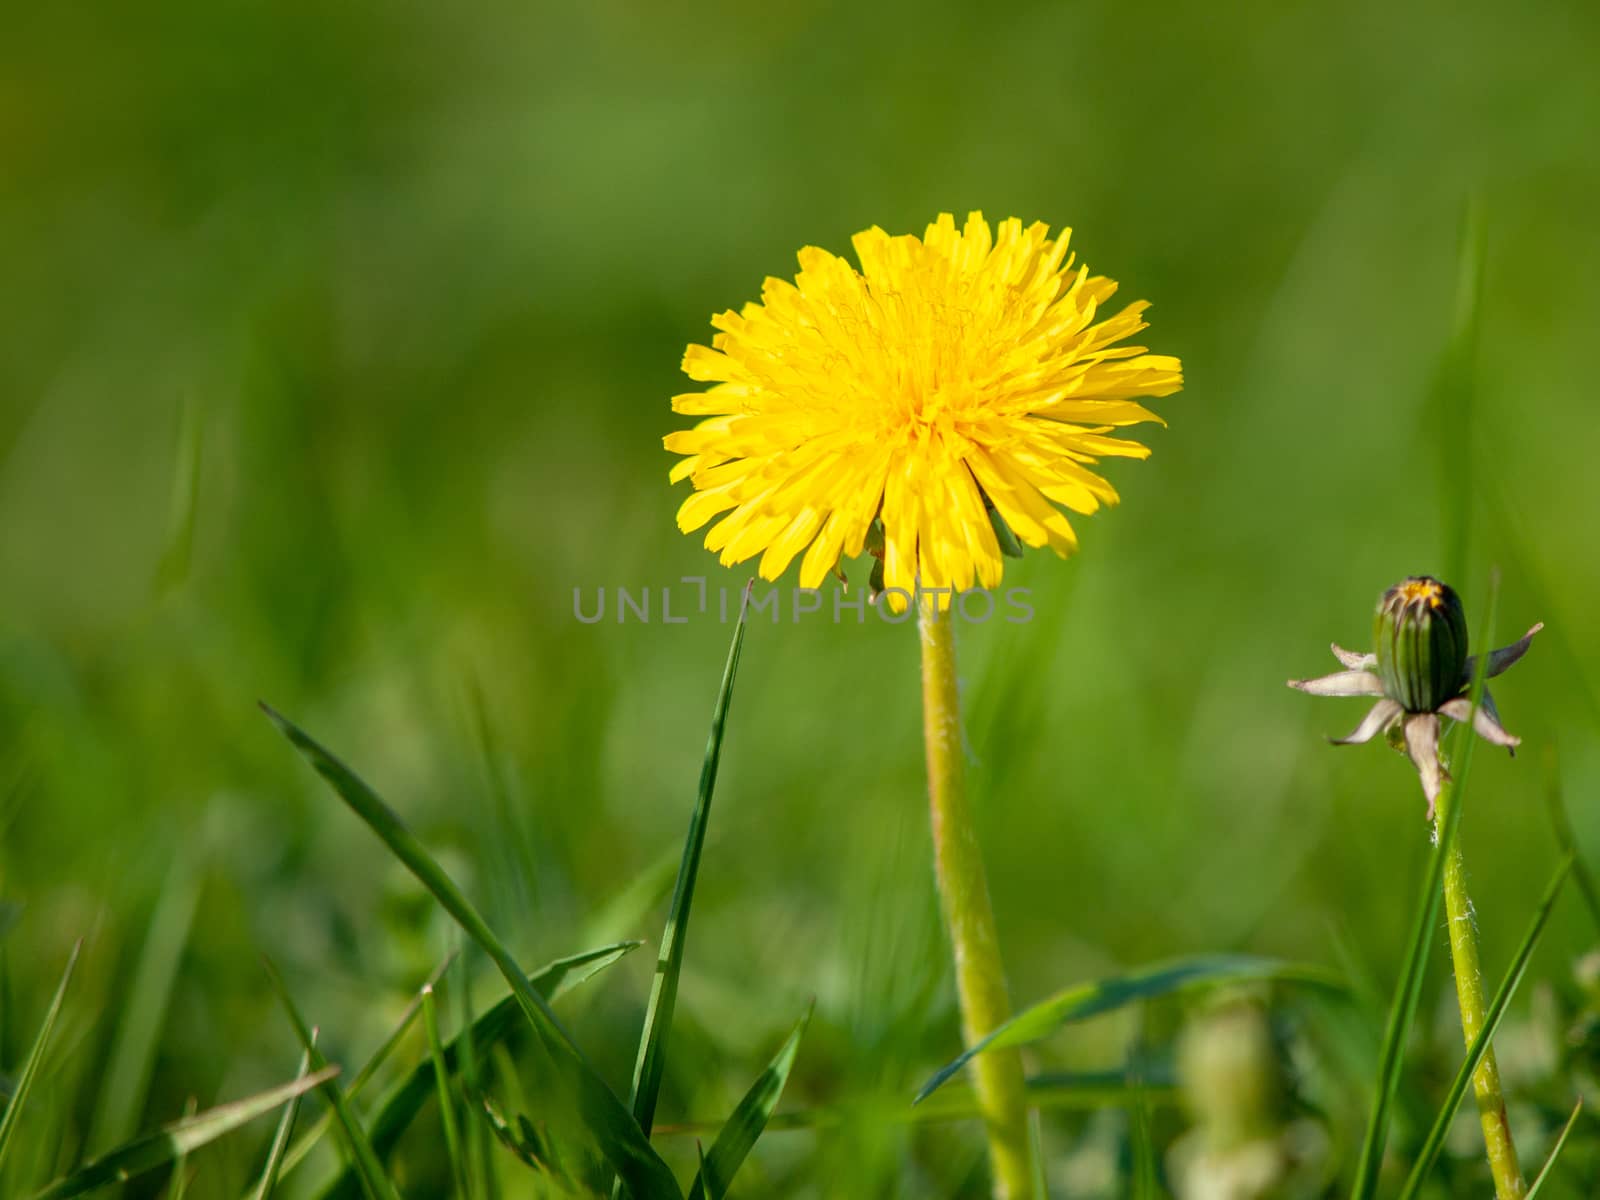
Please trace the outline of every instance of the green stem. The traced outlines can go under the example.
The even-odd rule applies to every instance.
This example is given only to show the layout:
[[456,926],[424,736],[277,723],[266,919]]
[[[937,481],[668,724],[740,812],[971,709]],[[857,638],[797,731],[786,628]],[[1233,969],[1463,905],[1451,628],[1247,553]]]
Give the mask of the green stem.
[[[1459,834],[1449,850],[1444,869],[1444,893],[1456,987],[1465,1042],[1470,1047],[1484,1022],[1486,1008],[1475,921],[1466,885]],[[1486,1050],[1472,1081],[1498,1200],[1520,1200],[1527,1192],[1511,1134],[1495,1054],[1492,1046]],[[1436,832],[1445,827],[1450,804],[1454,803],[1454,788],[1448,785],[1443,788],[1437,802]]]
[[[952,944],[965,1045],[972,1046],[1009,1017],[1009,1000],[984,867],[966,787],[953,624],[948,614],[941,618],[926,601],[920,612],[925,743],[936,876],[946,926]],[[1012,1049],[982,1053],[973,1060],[977,1101],[986,1123],[995,1197],[1005,1200],[1032,1200],[1034,1193],[1023,1074],[1019,1051]]]

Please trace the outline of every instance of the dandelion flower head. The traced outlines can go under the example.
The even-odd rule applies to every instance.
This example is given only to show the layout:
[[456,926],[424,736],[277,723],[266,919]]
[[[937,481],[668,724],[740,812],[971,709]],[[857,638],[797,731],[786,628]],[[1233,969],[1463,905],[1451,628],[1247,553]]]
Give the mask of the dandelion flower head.
[[1079,543],[1066,513],[1090,514],[1119,495],[1094,468],[1101,456],[1146,457],[1150,451],[1116,431],[1160,418],[1136,401],[1175,393],[1182,385],[1180,360],[1121,343],[1145,328],[1143,301],[1101,314],[1118,285],[1077,265],[1068,253],[1069,229],[1052,239],[1045,224],[1006,219],[995,230],[976,212],[960,228],[944,213],[919,238],[871,228],[852,239],[860,267],[816,246],[800,250],[795,280],[766,279],[760,301],[714,316],[712,345],[690,345],[682,369],[708,389],[673,397],[673,411],[703,418],[695,427],[666,436],[666,449],[685,456],[670,472],[674,483],[688,478],[695,489],[678,510],[678,525],[687,534],[715,520],[704,541],[728,566],[760,555],[760,576],[774,580],[801,554],[800,585],[815,588],[840,562],[869,548],[881,556],[888,589],[996,587],[1002,578],[1005,535],[1067,557]]

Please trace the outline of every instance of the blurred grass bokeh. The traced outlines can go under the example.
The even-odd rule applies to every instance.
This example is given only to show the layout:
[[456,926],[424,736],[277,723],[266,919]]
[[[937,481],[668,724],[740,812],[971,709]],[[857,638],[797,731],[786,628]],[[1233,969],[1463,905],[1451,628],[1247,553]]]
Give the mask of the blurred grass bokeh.
[[[915,231],[943,209],[1072,225],[1078,255],[1154,305],[1146,345],[1183,357],[1188,388],[1165,402],[1148,464],[1111,463],[1122,507],[1080,523],[1079,559],[1033,554],[1007,577],[1034,590],[1035,621],[972,628],[963,648],[973,761],[998,917],[1018,1001],[1137,963],[1195,951],[1245,951],[1362,969],[1382,996],[1398,970],[1427,834],[1415,780],[1393,754],[1327,749],[1364,711],[1294,695],[1282,681],[1331,669],[1325,642],[1365,647],[1373,599],[1402,575],[1452,571],[1473,615],[1498,563],[1503,642],[1540,618],[1550,629],[1496,697],[1530,754],[1479,756],[1463,832],[1489,973],[1501,971],[1558,856],[1543,808],[1545,747],[1556,746],[1580,847],[1600,857],[1600,626],[1592,620],[1600,494],[1589,339],[1600,322],[1600,17],[1590,5],[1346,7],[906,4],[334,6],[297,2],[36,7],[6,15],[0,63],[0,899],[21,909],[4,943],[0,1064],[22,1056],[74,939],[89,936],[66,1014],[59,1109],[93,1143],[291,1077],[300,1049],[263,982],[261,953],[278,961],[335,1062],[364,1055],[448,946],[441,918],[257,713],[265,697],[336,748],[414,824],[530,964],[620,937],[655,937],[682,841],[729,628],[714,620],[578,623],[573,590],[743,585],[676,526],[663,448],[682,350],[811,242],[841,251],[860,227]],[[911,625],[753,624],[727,740],[660,1112],[664,1124],[722,1118],[813,996],[818,1004],[784,1107],[905,1098],[960,1046],[928,861]],[[832,1131],[768,1134],[743,1194],[938,1196],[977,1186],[978,1135],[848,1123]],[[588,988],[573,1020],[609,1079],[626,1083],[653,956],[640,953]],[[1471,369],[1448,369],[1463,221],[1475,196],[1486,248]],[[237,1196],[272,1130],[260,1126],[205,1151],[191,1197]],[[1531,974],[1559,989],[1597,930],[1576,902],[1558,909]],[[1115,1019],[1063,1034],[1038,1052],[1041,1064],[1118,1068],[1128,1033]],[[1442,956],[1423,1021],[1449,1072],[1460,1055]],[[1081,1160],[1097,1117],[1051,1117],[1045,1143]],[[108,1062],[127,1020],[157,1049]],[[1087,1170],[1051,1180],[1067,1196],[1107,1194]],[[115,1065],[122,1081],[97,1113],[91,1083]],[[693,1169],[693,1138],[665,1138],[669,1162]]]

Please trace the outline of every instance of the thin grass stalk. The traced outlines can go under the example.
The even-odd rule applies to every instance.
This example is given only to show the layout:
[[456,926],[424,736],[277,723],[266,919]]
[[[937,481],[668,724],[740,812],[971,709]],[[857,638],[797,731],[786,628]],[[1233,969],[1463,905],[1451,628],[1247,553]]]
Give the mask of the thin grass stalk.
[[[1009,999],[984,866],[966,785],[953,619],[924,601],[920,613],[925,745],[936,878],[947,931],[952,944],[964,1042],[970,1048],[1009,1018]],[[975,1091],[986,1126],[995,1197],[1005,1200],[1032,1200],[1034,1192],[1023,1073],[1019,1050],[1004,1048],[976,1056],[972,1062]]]
[[451,1077],[439,1028],[434,989],[431,984],[424,984],[420,994],[421,1008],[429,1051],[433,1063],[439,1112],[456,1195],[465,1200],[470,1196],[454,1095],[451,1085]]

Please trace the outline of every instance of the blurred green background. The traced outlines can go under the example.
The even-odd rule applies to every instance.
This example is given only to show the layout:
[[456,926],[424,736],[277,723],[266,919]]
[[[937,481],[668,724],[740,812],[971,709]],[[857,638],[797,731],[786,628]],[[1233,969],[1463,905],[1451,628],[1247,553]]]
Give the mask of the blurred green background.
[[[1375,596],[1404,574],[1455,570],[1476,629],[1491,564],[1502,567],[1501,641],[1541,618],[1550,629],[1496,694],[1524,755],[1480,755],[1464,835],[1490,975],[1506,961],[1557,856],[1542,804],[1554,745],[1581,844],[1600,858],[1596,438],[1591,340],[1600,321],[1600,21],[1592,6],[1023,4],[326,4],[13,5],[0,25],[0,898],[19,908],[5,948],[0,1063],[16,1064],[74,938],[89,938],[71,1003],[57,1136],[94,1139],[94,1098],[154,920],[171,958],[147,1080],[125,1087],[137,1128],[289,1076],[298,1052],[258,964],[270,952],[338,1060],[363,1054],[447,943],[432,909],[255,710],[267,698],[348,759],[426,836],[530,963],[616,936],[655,938],[690,808],[729,626],[573,620],[573,589],[743,583],[676,527],[663,448],[682,350],[810,242],[844,252],[858,228],[917,231],[943,209],[1071,225],[1080,257],[1154,305],[1145,344],[1186,364],[1148,463],[1110,463],[1123,506],[1080,523],[1079,559],[1032,554],[1007,577],[1034,590],[1035,622],[972,629],[961,650],[985,848],[1016,999],[1181,952],[1241,950],[1366,969],[1383,995],[1397,972],[1427,836],[1415,776],[1386,749],[1329,750],[1363,708],[1294,694],[1283,680],[1333,669],[1327,641],[1365,647]],[[661,1119],[720,1119],[806,1004],[819,1006],[784,1108],[905,1096],[960,1045],[928,861],[913,631],[869,622],[756,624],[748,635],[691,937]],[[743,1195],[940,1195],[975,1188],[979,1141],[963,1127],[769,1134]],[[608,1076],[625,1088],[654,953],[646,949],[589,986],[574,1025]],[[1451,371],[1463,219],[1475,194],[1486,234],[1477,346]],[[1048,1123],[1061,1196],[1114,1195],[1087,1162],[1099,1117]],[[270,1131],[263,1124],[206,1152],[191,1196],[236,1196]],[[1048,1042],[1034,1063],[1117,1067],[1128,1031],[1108,1020]],[[1596,931],[1568,896],[1532,969],[1554,987]],[[1442,936],[1423,1024],[1455,1054]],[[693,1164],[693,1139],[664,1136],[671,1162]]]

